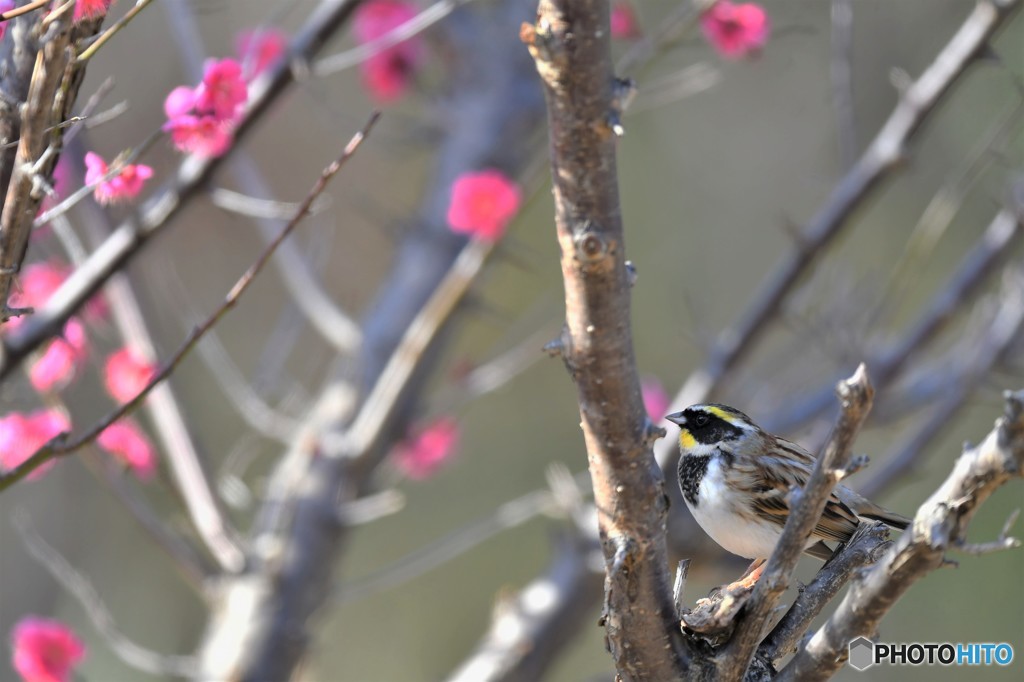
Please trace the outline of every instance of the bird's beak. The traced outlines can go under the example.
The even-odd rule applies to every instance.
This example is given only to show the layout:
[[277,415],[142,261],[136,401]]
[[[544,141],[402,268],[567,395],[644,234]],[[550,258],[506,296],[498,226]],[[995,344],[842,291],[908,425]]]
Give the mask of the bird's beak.
[[679,412],[673,413],[666,416],[665,419],[676,424],[683,427],[686,423],[686,419],[683,412]]

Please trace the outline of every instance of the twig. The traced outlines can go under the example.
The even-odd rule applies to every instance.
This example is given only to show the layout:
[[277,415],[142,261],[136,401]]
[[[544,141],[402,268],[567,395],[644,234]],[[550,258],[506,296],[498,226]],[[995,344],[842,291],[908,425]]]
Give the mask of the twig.
[[[175,484],[193,526],[221,570],[232,572],[242,570],[244,558],[236,533],[222,510],[203,465],[203,460],[189,430],[182,410],[169,381],[154,388],[144,407],[151,418]],[[110,280],[104,292],[110,304],[114,323],[126,344],[150,362],[156,361],[158,353],[145,322],[144,315],[126,274],[120,273]],[[93,244],[102,242],[109,228],[106,213],[94,202],[86,202],[82,219]],[[81,153],[81,146],[75,145],[70,148]]]
[[209,579],[214,575],[214,565],[207,559],[185,538],[160,517],[148,501],[141,496],[128,480],[123,469],[113,464],[108,456],[89,457],[87,452],[86,462],[103,480],[112,495],[150,536],[155,544],[166,553],[185,582],[198,594],[205,597]]
[[50,2],[50,0],[35,0],[19,7],[15,7],[0,14],[0,22],[5,22],[16,17],[23,15],[41,8]]
[[400,344],[395,350],[369,395],[367,396],[351,426],[338,437],[326,437],[323,442],[324,456],[336,458],[363,458],[363,466],[370,467],[376,464],[369,459],[379,450],[372,446],[379,441],[385,425],[389,422],[400,403],[399,398],[409,385],[424,355],[433,342],[442,326],[450,317],[473,283],[494,247],[492,242],[474,240],[468,243],[429,300],[409,326]]
[[587,555],[598,552],[596,537],[589,542],[578,537],[562,535],[558,541],[558,552],[547,571],[513,596],[506,596],[495,606],[491,626],[473,653],[448,678],[448,682],[525,682],[541,679],[544,672],[561,651],[564,645],[578,631],[574,626],[580,619],[578,614],[588,612],[592,607],[601,587],[601,576],[588,565]]
[[[292,216],[297,205],[296,203],[258,198],[220,187],[212,189],[209,196],[213,204],[226,211],[249,217],[276,220],[286,220]],[[318,201],[311,209],[310,215],[316,215],[329,208],[332,202],[328,196],[322,201]]]
[[862,363],[852,377],[838,384],[836,391],[841,403],[841,411],[830,438],[802,490],[790,493],[795,498],[781,536],[742,614],[738,619],[732,637],[715,655],[717,674],[724,680],[741,680],[749,665],[771,615],[788,585],[793,572],[836,484],[846,475],[852,452],[853,443],[872,405],[874,391]]
[[92,44],[77,56],[76,61],[79,64],[84,64],[104,45],[118,32],[126,26],[143,10],[153,1],[151,0],[137,0],[136,4],[131,8],[113,25],[107,30],[96,38]]
[[125,167],[135,161],[163,137],[163,133],[158,130],[149,135],[144,141],[109,165],[108,170],[102,177],[84,185],[54,206],[36,216],[33,223],[33,227],[40,227],[57,217],[64,215],[92,193],[99,185],[112,179],[120,174]]
[[550,490],[537,490],[503,504],[487,516],[473,523],[406,555],[386,566],[376,569],[366,578],[357,578],[342,584],[338,589],[338,603],[347,603],[368,597],[385,590],[401,585],[450,561],[504,531],[515,528],[540,515],[551,514],[558,509]]
[[[356,323],[336,304],[293,244],[288,241],[275,255],[274,264],[292,298],[314,329],[339,352],[349,354],[356,350],[361,342],[361,333]],[[162,4],[175,29],[172,33],[179,45],[179,51],[189,73],[196,81],[202,77],[202,56],[205,52],[201,35],[190,4],[184,0],[171,0]],[[233,154],[228,166],[240,185],[251,196],[271,196],[271,191],[255,162],[244,151]],[[267,219],[259,219],[256,224],[265,241],[272,240],[278,229],[277,223]]]
[[338,171],[357,149],[379,119],[379,113],[375,112],[363,129],[351,139],[340,156],[325,169],[291,221],[286,225],[230,290],[221,305],[202,323],[196,327],[173,355],[165,362],[139,395],[124,404],[101,420],[84,434],[73,440],[67,440],[67,434],[61,434],[16,467],[0,475],[0,493],[52,458],[72,453],[91,442],[107,427],[136,408],[155,387],[168,377],[205,334],[229,311],[233,309],[241,295],[246,291],[280,244],[301,222],[312,203]]
[[889,531],[883,523],[861,523],[848,543],[838,549],[834,555],[818,572],[809,584],[801,588],[798,596],[791,607],[758,648],[757,656],[771,663],[794,651],[803,635],[812,622],[824,608],[847,583],[859,568],[874,563],[889,546]]
[[871,498],[913,466],[919,457],[949,423],[961,406],[995,365],[1005,358],[1024,331],[1024,272],[1017,268],[1008,273],[1000,298],[1000,306],[993,319],[987,324],[983,338],[979,341],[971,344],[969,351],[959,353],[963,367],[954,381],[947,382],[940,403],[920,426],[886,458],[883,463],[861,487],[862,493]]
[[974,513],[993,491],[1014,477],[1020,477],[1024,471],[1024,391],[1006,392],[1005,396],[1005,412],[982,443],[963,452],[946,481],[918,510],[912,525],[863,579],[855,583],[834,614],[780,672],[778,679],[782,682],[826,679],[838,669],[849,642],[859,636],[871,636],[881,619],[914,582],[943,564],[946,550],[961,542]]
[[315,76],[323,77],[351,68],[392,47],[417,35],[444,18],[460,6],[475,0],[439,0],[421,11],[407,21],[384,34],[357,47],[322,58],[313,65],[312,72]]
[[1020,547],[1022,543],[1020,539],[1007,535],[1021,513],[1020,507],[1011,512],[1004,524],[997,539],[993,541],[982,543],[969,543],[962,541],[955,544],[958,550],[967,554],[978,556]]
[[853,0],[831,0],[831,48],[830,71],[832,84],[833,104],[835,108],[839,155],[841,166],[844,171],[850,168],[857,158],[857,144],[858,140],[853,91]]
[[[862,156],[838,183],[825,203],[808,222],[798,241],[799,248],[783,260],[759,289],[759,294],[735,323],[721,334],[706,363],[688,379],[673,402],[673,409],[680,409],[708,398],[737,363],[746,356],[777,314],[782,304],[823,250],[848,223],[851,215],[899,165],[916,133],[996,32],[1021,7],[1021,0],[982,0],[922,75],[904,91],[891,115]],[[660,463],[671,460],[674,449],[666,440],[655,449]]]
[[[959,308],[966,304],[998,268],[1024,232],[1020,219],[1007,209],[997,214],[972,249],[964,256],[956,270],[948,279],[944,286],[933,295],[931,300],[903,337],[894,345],[880,353],[874,353],[868,358],[876,385],[881,389],[890,385],[898,378],[913,358],[939,339],[941,330],[952,321]],[[807,398],[800,399],[765,424],[772,431],[787,432],[806,422],[828,407],[829,391],[815,391]]]
[[[69,317],[139,250],[146,241],[161,230],[193,196],[197,194],[226,157],[201,159],[191,156],[183,160],[173,181],[143,206],[138,215],[122,224],[64,283],[37,313],[0,341],[0,379],[6,377],[30,353],[47,339],[60,332]],[[308,57],[316,53],[357,5],[359,0],[322,0],[292,42],[289,53],[292,58]],[[272,67],[251,85],[249,101],[234,132],[236,148],[267,110],[295,80],[289,64],[283,62]]]
[[548,104],[551,161],[556,205],[556,224],[566,295],[566,324],[559,349],[577,389],[606,565],[605,622],[608,644],[620,675],[627,679],[676,679],[682,676],[691,655],[681,635],[668,581],[665,530],[667,511],[663,480],[651,457],[650,445],[661,432],[645,419],[630,332],[630,298],[615,166],[615,125],[621,112],[614,109],[614,74],[610,51],[608,2],[541,0],[535,25],[524,24],[521,35],[531,51],[543,83]]
[[196,669],[196,659],[191,656],[175,656],[160,654],[144,648],[127,638],[117,627],[114,619],[96,590],[82,574],[75,570],[59,552],[45,542],[31,526],[28,515],[24,513],[16,513],[13,523],[32,558],[77,600],[111,649],[125,663],[137,669],[153,675],[164,676],[191,677]]

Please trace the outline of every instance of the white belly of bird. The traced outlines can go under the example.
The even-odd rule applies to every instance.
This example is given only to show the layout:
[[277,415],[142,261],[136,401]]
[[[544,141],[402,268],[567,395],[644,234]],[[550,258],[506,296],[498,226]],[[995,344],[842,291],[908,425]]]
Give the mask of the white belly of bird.
[[696,506],[688,505],[695,519],[705,532],[722,547],[733,554],[750,559],[769,558],[781,534],[781,528],[767,521],[757,521],[748,514],[739,515],[724,482],[721,459],[713,456],[699,486]]

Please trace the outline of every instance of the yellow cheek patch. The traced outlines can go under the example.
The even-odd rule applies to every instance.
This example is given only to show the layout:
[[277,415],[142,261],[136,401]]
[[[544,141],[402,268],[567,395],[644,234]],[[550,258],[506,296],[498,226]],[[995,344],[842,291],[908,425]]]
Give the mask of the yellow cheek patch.
[[703,408],[708,412],[714,415],[723,420],[731,423],[734,416],[718,407],[710,406]]
[[680,447],[687,450],[692,449],[696,446],[696,442],[694,438],[687,429],[681,429],[679,439]]

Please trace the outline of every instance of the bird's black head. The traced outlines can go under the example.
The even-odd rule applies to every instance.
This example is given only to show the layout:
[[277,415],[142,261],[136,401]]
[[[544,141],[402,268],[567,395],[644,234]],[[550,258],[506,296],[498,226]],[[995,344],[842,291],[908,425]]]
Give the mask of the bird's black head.
[[688,434],[696,444],[709,445],[725,441],[736,440],[754,427],[749,417],[734,408],[720,404],[709,403],[691,406],[682,411],[668,415],[666,419],[679,425],[681,429],[681,445],[685,439],[684,434]]

